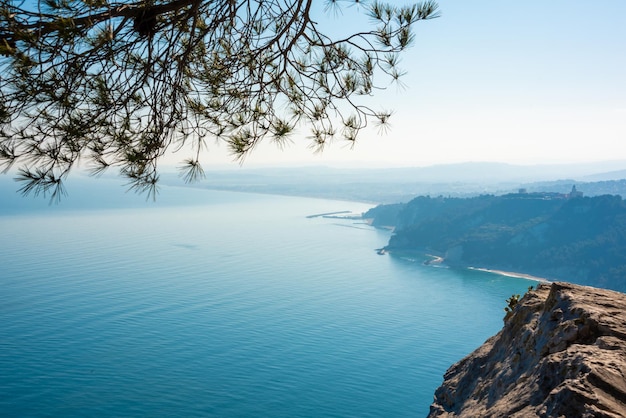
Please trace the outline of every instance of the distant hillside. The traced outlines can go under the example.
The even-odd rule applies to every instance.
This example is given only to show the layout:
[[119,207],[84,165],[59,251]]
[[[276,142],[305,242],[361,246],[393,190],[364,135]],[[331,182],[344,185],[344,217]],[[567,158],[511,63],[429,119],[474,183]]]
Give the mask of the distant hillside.
[[626,179],[626,169],[622,169],[624,170],[619,170],[588,175],[583,177],[582,180],[589,182],[593,182],[606,181],[620,179]]
[[598,196],[608,194],[615,195],[619,195],[626,199],[626,175],[620,180],[585,181],[576,181],[571,179],[554,181],[535,182],[521,185],[520,187],[525,189],[529,192],[541,192],[549,190],[560,193],[568,193],[571,189],[572,185],[576,185],[579,190],[584,191],[585,196]]
[[395,226],[395,232],[386,248],[393,252],[430,252],[444,257],[447,264],[453,266],[471,266],[521,272],[549,278],[626,291],[626,204],[620,196],[606,195],[594,197],[581,197],[569,198],[565,195],[556,193],[525,193],[500,196],[487,195],[471,198],[418,197],[406,204],[382,205],[367,212],[364,216],[371,219],[375,226]]

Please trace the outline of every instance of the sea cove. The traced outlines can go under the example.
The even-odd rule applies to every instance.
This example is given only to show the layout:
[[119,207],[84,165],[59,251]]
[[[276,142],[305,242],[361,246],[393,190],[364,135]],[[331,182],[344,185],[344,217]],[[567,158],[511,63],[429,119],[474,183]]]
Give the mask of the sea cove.
[[523,292],[535,282],[484,272],[422,265],[428,257],[403,258],[392,254],[378,255],[375,250],[386,245],[391,233],[371,227],[358,220],[306,216],[343,211],[361,213],[373,206],[361,203],[164,187],[156,203],[146,202],[104,182],[75,188],[64,206],[51,208],[9,192],[14,185],[2,179],[0,213],[0,284],[4,301],[0,308],[0,409],[8,416],[209,416],[336,417],[425,416],[445,370],[501,329],[506,297]]

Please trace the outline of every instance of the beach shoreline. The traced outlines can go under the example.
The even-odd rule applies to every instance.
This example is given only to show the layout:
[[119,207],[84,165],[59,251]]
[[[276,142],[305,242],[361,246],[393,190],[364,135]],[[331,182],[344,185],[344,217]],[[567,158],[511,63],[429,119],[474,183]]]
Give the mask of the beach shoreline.
[[[543,283],[551,283],[552,281],[546,278],[524,273],[493,269],[469,266],[464,267],[460,266],[455,266],[458,268],[463,268],[487,273],[496,274],[502,276],[514,278],[518,278],[535,281]],[[423,262],[423,265],[428,266],[447,267],[445,258],[434,254],[418,252],[420,254],[429,258]],[[378,254],[387,254],[391,252],[385,248],[378,249]]]
[[443,264],[444,260],[445,261],[443,257],[438,256],[430,254],[424,254],[432,259],[424,261],[423,265],[436,265]]
[[490,273],[508,277],[525,279],[546,283],[552,282],[545,278],[534,276],[529,274],[492,269],[472,267],[467,267],[467,269]]

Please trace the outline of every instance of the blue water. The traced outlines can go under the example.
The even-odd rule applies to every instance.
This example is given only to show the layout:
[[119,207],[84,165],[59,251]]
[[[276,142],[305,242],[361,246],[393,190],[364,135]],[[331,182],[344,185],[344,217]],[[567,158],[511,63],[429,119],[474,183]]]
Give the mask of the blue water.
[[424,417],[445,370],[501,328],[505,299],[535,283],[480,272],[422,266],[422,259],[411,260],[388,255],[380,256],[373,250],[387,244],[389,234],[356,221],[305,217],[312,214],[345,210],[365,211],[370,204],[186,189],[164,188],[156,204],[123,193],[104,180],[77,185],[62,206],[55,207],[13,194],[16,185],[4,181],[0,186],[0,412],[4,416],[356,417]]

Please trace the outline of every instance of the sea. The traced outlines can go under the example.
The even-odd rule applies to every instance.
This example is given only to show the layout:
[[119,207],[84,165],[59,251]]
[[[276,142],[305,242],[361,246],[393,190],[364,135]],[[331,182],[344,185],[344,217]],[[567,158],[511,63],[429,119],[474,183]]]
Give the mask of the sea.
[[68,194],[58,205],[40,197],[23,197],[15,192],[19,185],[0,176],[0,414],[5,417],[425,417],[447,369],[501,329],[507,297],[524,292],[536,282],[479,271],[423,265],[428,256],[379,255],[376,250],[387,244],[391,232],[371,227],[361,219],[314,217],[310,215],[347,211],[358,215],[374,205],[365,203],[163,186],[155,202],[130,192],[116,179],[78,179],[68,184]]

